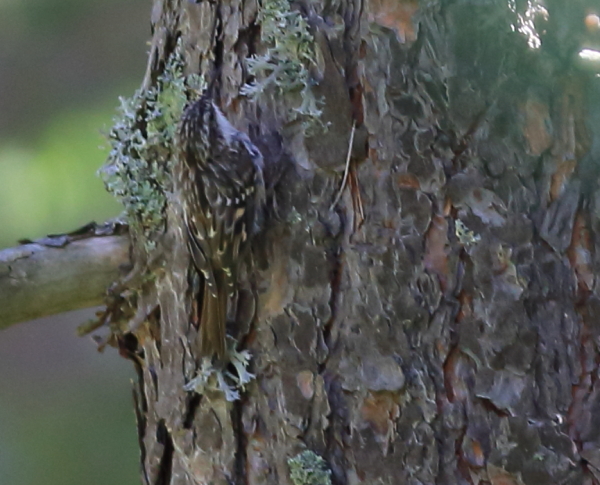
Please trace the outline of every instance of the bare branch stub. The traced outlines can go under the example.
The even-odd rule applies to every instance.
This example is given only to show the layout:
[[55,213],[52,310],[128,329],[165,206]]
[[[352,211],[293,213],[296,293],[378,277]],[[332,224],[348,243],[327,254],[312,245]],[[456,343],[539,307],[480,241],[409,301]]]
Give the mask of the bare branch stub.
[[25,244],[0,251],[0,328],[4,328],[16,323],[77,309],[96,306],[102,304],[108,287],[130,266],[129,252],[130,244],[126,226],[108,223],[101,225],[91,224],[69,234],[53,235],[34,241],[23,241]]

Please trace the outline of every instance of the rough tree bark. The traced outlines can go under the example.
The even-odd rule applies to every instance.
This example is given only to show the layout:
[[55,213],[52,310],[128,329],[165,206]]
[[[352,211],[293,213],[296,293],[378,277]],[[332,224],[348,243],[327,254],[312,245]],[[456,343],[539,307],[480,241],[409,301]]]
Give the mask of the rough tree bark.
[[[248,132],[264,153],[276,206],[241,284],[250,303],[230,332],[252,355],[250,367],[256,376],[237,402],[228,402],[220,392],[193,393],[183,389],[199,368],[187,255],[175,196],[167,196],[165,229],[149,252],[137,235],[137,271],[152,270],[153,278],[131,278],[126,282],[128,310],[111,308],[116,339],[140,372],[135,392],[144,484],[249,484],[328,483],[327,473],[316,473],[307,454],[291,464],[287,461],[306,449],[323,458],[335,484],[600,484],[598,354],[600,300],[597,286],[599,211],[597,126],[597,79],[574,62],[584,35],[585,3],[548,1],[544,10],[536,3],[504,1],[318,0],[289,3],[285,0],[192,2],[155,0],[152,16],[153,38],[144,90],[155,84],[179,44],[186,74],[200,72],[217,82],[217,103],[235,126]],[[252,82],[251,55],[282,56],[285,31],[299,16],[307,22],[314,59],[305,63],[308,84],[301,90],[268,87],[265,95],[243,96],[243,85]],[[312,135],[303,121],[317,112],[302,108],[299,118],[289,114],[310,96],[322,101],[320,120],[330,128]],[[331,207],[341,183],[352,127],[356,127],[346,187],[338,204]],[[265,37],[266,8],[278,10],[283,29]],[[290,59],[270,57],[279,67]]]

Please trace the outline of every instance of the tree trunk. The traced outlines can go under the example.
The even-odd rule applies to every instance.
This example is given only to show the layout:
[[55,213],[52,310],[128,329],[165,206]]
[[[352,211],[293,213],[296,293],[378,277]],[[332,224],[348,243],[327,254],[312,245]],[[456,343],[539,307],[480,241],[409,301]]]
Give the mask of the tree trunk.
[[[232,403],[217,389],[200,394],[184,389],[200,369],[192,276],[176,194],[164,198],[165,232],[139,230],[137,234],[137,271],[153,277],[132,277],[121,286],[121,308],[111,307],[115,339],[139,369],[136,399],[144,484],[155,484],[387,484],[600,484],[598,350],[600,300],[595,279],[600,203],[597,179],[598,80],[576,62],[584,38],[584,3],[549,1],[546,8],[509,1],[323,0],[290,2],[286,0],[190,2],[156,0],[152,14],[153,38],[144,91],[160,83],[170,59],[179,51],[186,75],[200,72],[214,87],[215,100],[233,125],[248,133],[264,154],[271,204],[268,228],[256,241],[241,282],[238,316],[228,331],[251,354],[250,369],[256,377]],[[161,190],[170,192],[170,156],[158,155],[167,175]],[[150,127],[149,117],[137,122]]]

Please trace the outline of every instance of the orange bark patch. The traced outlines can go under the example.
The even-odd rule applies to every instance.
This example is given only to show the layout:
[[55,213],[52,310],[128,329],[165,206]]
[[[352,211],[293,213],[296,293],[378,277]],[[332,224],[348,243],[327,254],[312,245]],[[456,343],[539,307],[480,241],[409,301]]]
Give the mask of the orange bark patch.
[[419,7],[417,0],[371,0],[369,3],[369,21],[374,22],[395,31],[398,38],[401,42],[412,42],[416,40],[416,34],[415,27],[412,20]]
[[590,291],[594,285],[595,277],[591,267],[591,239],[589,231],[585,223],[585,219],[581,213],[578,213],[575,219],[571,243],[567,251],[567,255],[572,266],[575,270],[579,289],[585,292]]
[[563,93],[559,107],[560,112],[558,128],[555,135],[557,139],[553,151],[557,168],[552,178],[550,192],[550,200],[555,200],[561,193],[574,170],[577,162],[589,152],[591,145],[591,139],[586,124],[586,101],[584,96],[586,92],[585,80],[580,76],[571,75],[564,80]]
[[555,200],[562,192],[570,176],[573,172],[576,166],[576,160],[573,159],[569,160],[565,160],[560,162],[556,171],[552,176],[551,184],[550,193],[551,200]]
[[521,479],[508,472],[503,469],[490,464],[487,465],[487,470],[489,482],[493,485],[524,485]]
[[248,444],[245,449],[246,453],[246,472],[248,479],[248,483],[254,484],[259,483],[265,483],[270,471],[270,465],[267,459],[269,457],[269,453],[266,441],[257,431],[249,435],[248,440]]
[[466,436],[463,440],[462,447],[463,457],[470,467],[480,468],[485,465],[485,457],[483,449],[480,442],[472,437]]
[[361,413],[362,419],[368,423],[376,434],[387,442],[392,437],[394,426],[394,421],[400,416],[400,410],[396,396],[388,392],[378,392],[367,397],[364,401],[361,408]]
[[521,108],[525,119],[523,132],[529,146],[529,153],[533,155],[538,156],[550,147],[552,143],[552,137],[548,129],[550,125],[550,119],[548,107],[546,104],[534,99],[529,99]]
[[420,189],[420,182],[414,174],[408,173],[404,173],[398,175],[396,180],[397,184],[400,188],[413,189],[417,190]]
[[459,323],[466,318],[472,316],[472,295],[465,293],[463,290],[459,295],[458,299],[460,304],[460,308],[458,313],[456,319]]
[[483,466],[485,457],[484,456],[483,450],[481,445],[478,441],[473,439],[472,441],[471,439],[471,450],[474,461],[473,465],[479,466]]
[[424,264],[425,268],[437,275],[440,280],[440,286],[444,292],[447,286],[448,271],[448,223],[444,217],[438,215],[433,218],[426,235],[426,249],[424,259]]
[[462,353],[458,348],[454,348],[446,360],[444,367],[444,380],[447,397],[450,402],[463,402],[467,400],[470,395],[468,387],[463,377],[465,370],[465,366],[468,366],[466,359]]
[[357,82],[356,85],[350,88],[350,99],[352,107],[352,118],[356,121],[356,125],[360,127],[364,122],[363,92],[363,86]]

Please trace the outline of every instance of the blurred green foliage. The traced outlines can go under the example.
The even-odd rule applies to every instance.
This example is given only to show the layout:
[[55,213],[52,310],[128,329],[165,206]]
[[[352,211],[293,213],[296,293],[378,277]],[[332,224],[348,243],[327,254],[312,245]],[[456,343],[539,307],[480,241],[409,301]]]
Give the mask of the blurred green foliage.
[[[0,0],[0,248],[15,245],[20,238],[34,239],[46,234],[70,231],[92,220],[101,221],[120,214],[122,206],[106,192],[97,171],[106,160],[109,148],[105,135],[110,130],[118,103],[118,96],[130,96],[140,84],[144,73],[151,4],[146,0],[107,0],[100,2],[88,0]],[[140,483],[137,438],[129,378],[133,376],[132,366],[113,351],[99,354],[90,340],[76,337],[76,326],[92,316],[90,310],[11,327],[0,334],[0,484],[21,485],[103,485]]]
[[20,238],[36,238],[46,234],[69,231],[92,220],[101,221],[119,214],[122,209],[115,199],[106,192],[97,172],[107,156],[108,144],[100,132],[101,126],[110,127],[113,111],[108,103],[109,108],[89,109],[58,114],[48,125],[36,141],[27,145],[23,142],[11,141],[0,142],[0,179],[2,187],[0,194],[0,246],[11,246]]
[[75,328],[82,320],[91,316],[89,310],[12,327],[0,333],[0,389],[0,483],[14,485],[90,485],[139,484],[138,448],[129,377],[133,377],[133,368],[112,350],[102,354],[95,352],[93,342],[75,336]]

